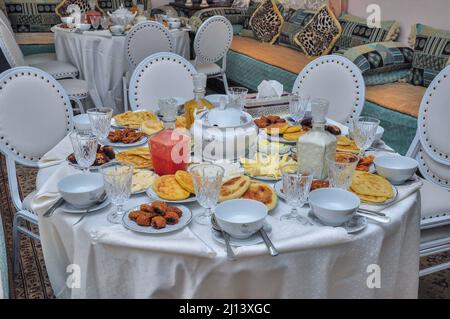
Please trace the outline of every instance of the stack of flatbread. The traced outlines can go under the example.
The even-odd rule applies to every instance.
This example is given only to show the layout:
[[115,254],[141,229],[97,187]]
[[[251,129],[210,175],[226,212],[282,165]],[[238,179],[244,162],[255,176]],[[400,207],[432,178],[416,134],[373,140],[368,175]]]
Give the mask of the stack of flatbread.
[[338,137],[337,138],[337,152],[346,152],[355,154],[359,154],[360,150],[354,141],[345,136],[340,136]]
[[154,113],[145,111],[139,112],[133,112],[129,111],[131,112],[127,112],[114,116],[115,121],[122,126],[132,128],[136,128],[134,129],[140,128],[143,122],[151,120],[154,121],[158,121],[157,117]]
[[351,188],[351,191],[356,194],[360,198],[362,202],[372,204],[382,204],[386,202],[394,197],[394,193],[393,188],[390,182],[383,177],[366,172],[355,171]]
[[153,167],[150,151],[148,147],[143,147],[141,148],[135,148],[120,152],[116,154],[116,159],[121,162],[127,164],[132,165],[138,169],[152,169]]

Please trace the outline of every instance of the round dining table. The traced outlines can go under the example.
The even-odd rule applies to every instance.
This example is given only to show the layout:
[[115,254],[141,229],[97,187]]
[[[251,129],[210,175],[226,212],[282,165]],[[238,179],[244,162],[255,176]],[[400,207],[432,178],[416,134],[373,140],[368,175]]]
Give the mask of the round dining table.
[[[56,55],[58,60],[69,62],[76,66],[79,71],[79,78],[88,81],[89,93],[92,101],[96,107],[110,107],[114,109],[116,113],[123,112],[123,97],[122,78],[127,72],[131,72],[126,56],[126,35],[113,36],[109,31],[90,31],[80,32],[70,29],[62,28],[59,26],[54,26],[52,30],[54,34]],[[175,47],[174,52],[182,56],[188,60],[190,59],[190,44],[189,31],[186,29],[174,29],[170,31],[175,40],[174,45]]]
[[[350,234],[343,228],[327,227],[310,218],[313,224],[307,226],[294,222],[281,221],[280,216],[289,212],[290,207],[279,198],[277,206],[266,218],[272,229],[269,236],[280,253],[277,257],[272,257],[264,243],[251,246],[233,247],[238,260],[232,261],[227,258],[225,246],[216,240],[211,226],[200,225],[193,221],[186,227],[178,232],[156,235],[145,235],[128,230],[122,224],[109,224],[106,215],[114,209],[111,205],[88,215],[77,225],[80,215],[69,214],[59,207],[49,218],[42,215],[58,199],[57,182],[66,175],[80,173],[63,159],[70,150],[70,141],[66,138],[44,157],[49,159],[39,171],[37,179],[37,194],[34,198],[31,206],[39,216],[39,228],[47,271],[56,297],[61,298],[417,298],[418,291],[420,198],[417,181],[398,187],[397,202],[381,211],[391,218],[389,225],[369,221],[367,227],[358,233]],[[130,209],[138,205],[152,201],[145,193],[132,196],[125,208]],[[196,203],[185,204],[196,216],[203,209]],[[304,208],[300,212],[307,218],[309,209]]]

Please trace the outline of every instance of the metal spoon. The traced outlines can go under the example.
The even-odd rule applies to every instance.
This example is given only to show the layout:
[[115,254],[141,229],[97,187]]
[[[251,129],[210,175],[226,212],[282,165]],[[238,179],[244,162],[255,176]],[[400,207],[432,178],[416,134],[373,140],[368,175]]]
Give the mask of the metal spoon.
[[272,256],[274,257],[279,255],[279,253],[268,236],[266,230],[265,232],[264,228],[261,228],[260,233],[271,255]]
[[387,216],[381,216],[373,214],[371,214],[364,212],[360,212],[360,211],[356,213],[358,214],[356,215],[361,216],[373,221],[383,224],[388,224],[391,222],[391,218]]
[[226,244],[226,250],[228,259],[233,260],[233,261],[236,260],[236,257],[232,249],[230,242],[229,234],[222,230],[218,224],[213,214],[211,217],[211,221],[212,227],[213,229],[219,232],[221,232]]
[[90,211],[98,205],[104,202],[107,198],[107,194],[105,191],[100,198],[101,199],[97,200],[90,208],[88,208],[83,215],[72,225],[75,226],[81,222],[90,212]]

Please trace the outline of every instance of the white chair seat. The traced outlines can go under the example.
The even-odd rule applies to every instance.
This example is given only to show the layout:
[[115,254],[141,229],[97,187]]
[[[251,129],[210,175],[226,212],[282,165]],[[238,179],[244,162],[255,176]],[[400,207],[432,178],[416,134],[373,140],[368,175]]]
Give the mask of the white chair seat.
[[217,64],[213,63],[208,63],[195,65],[195,61],[189,61],[195,66],[198,73],[202,73],[208,76],[211,75],[221,74],[221,69]]
[[423,186],[421,189],[422,211],[422,220],[427,220],[425,219],[441,216],[448,215],[450,221],[450,192],[426,180],[423,180]]
[[28,65],[33,66],[37,64],[45,63],[51,61],[55,61],[57,60],[56,55],[55,53],[43,53],[39,54],[35,54],[29,55],[24,57],[25,61]]
[[64,79],[58,81],[62,86],[70,98],[77,98],[82,99],[87,97],[89,92],[88,85],[87,81],[83,80],[75,79]]
[[76,67],[71,64],[67,62],[58,61],[54,60],[56,61],[50,61],[33,65],[33,66],[46,72],[53,76],[55,79],[74,78],[78,76],[78,71]]

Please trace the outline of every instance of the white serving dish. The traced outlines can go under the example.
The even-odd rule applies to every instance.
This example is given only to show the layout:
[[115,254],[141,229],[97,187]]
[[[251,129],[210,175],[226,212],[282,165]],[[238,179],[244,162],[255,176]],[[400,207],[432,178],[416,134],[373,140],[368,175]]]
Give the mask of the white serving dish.
[[87,23],[81,23],[77,25],[77,28],[82,31],[86,31],[90,30],[91,26],[91,24]]
[[403,184],[408,180],[412,178],[416,172],[418,167],[418,162],[411,158],[403,156],[395,155],[385,156],[377,157],[374,161],[374,163],[377,173],[382,176],[389,180],[392,184],[397,185]]
[[61,21],[66,24],[73,24],[75,20],[76,19],[72,16],[67,16],[65,17],[61,17]]
[[112,12],[107,12],[110,17],[113,24],[114,25],[124,25],[131,24],[138,12],[132,13],[122,5],[120,5],[118,9],[111,13]]
[[73,122],[76,130],[91,130],[91,125],[90,120],[88,114],[80,114],[73,117]]
[[309,202],[314,215],[322,222],[326,225],[335,227],[343,225],[354,217],[361,203],[359,197],[352,193],[344,190],[333,188],[329,188],[325,189],[319,189],[310,193],[309,198]]
[[114,26],[110,26],[110,30],[113,35],[120,35],[124,33],[124,27],[121,25],[112,25]]
[[215,212],[215,217],[218,224],[221,228],[224,231],[234,238],[241,239],[245,239],[250,237],[259,231],[263,226],[268,213],[267,207],[263,204],[257,201],[240,199],[223,202],[217,206]]
[[102,175],[98,173],[81,173],[79,174],[70,175],[62,179],[58,184],[58,190],[64,200],[76,208],[82,209],[91,207],[94,204],[101,198],[104,192],[104,183]]
[[181,26],[181,21],[177,20],[179,21],[169,21],[171,20],[168,21],[169,29],[179,29]]

